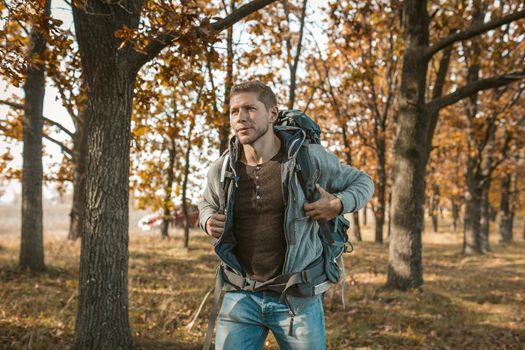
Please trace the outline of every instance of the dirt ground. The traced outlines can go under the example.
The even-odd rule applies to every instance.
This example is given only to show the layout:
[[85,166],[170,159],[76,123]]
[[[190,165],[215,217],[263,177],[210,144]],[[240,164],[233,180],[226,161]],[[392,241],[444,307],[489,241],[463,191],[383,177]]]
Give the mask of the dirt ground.
[[[497,224],[493,223],[491,239],[492,252],[484,256],[464,256],[460,255],[462,234],[452,232],[446,219],[436,234],[427,229],[423,237],[424,287],[410,292],[389,291],[384,289],[388,256],[388,244],[379,245],[372,243],[373,226],[370,222],[363,230],[364,242],[354,242],[355,251],[346,256],[347,285],[345,293],[346,309],[341,308],[338,297],[325,296],[328,349],[525,349],[525,243],[522,238],[523,227],[519,225],[515,228],[516,243],[508,246],[498,245]],[[189,250],[182,247],[180,231],[172,232],[172,240],[161,240],[159,231],[141,232],[136,225],[145,212],[131,211],[130,216],[130,238],[129,285],[130,321],[136,345],[140,349],[200,349],[207,323],[208,304],[190,332],[186,327],[207,291],[212,287],[216,262],[207,237],[192,229]],[[46,205],[45,220],[45,256],[48,272],[36,276],[16,271],[19,245],[20,207],[0,205],[0,349],[55,349],[69,346],[72,340],[76,313],[78,264],[80,243],[67,241],[69,205],[64,204]],[[275,341],[270,337],[265,348],[276,349]]]

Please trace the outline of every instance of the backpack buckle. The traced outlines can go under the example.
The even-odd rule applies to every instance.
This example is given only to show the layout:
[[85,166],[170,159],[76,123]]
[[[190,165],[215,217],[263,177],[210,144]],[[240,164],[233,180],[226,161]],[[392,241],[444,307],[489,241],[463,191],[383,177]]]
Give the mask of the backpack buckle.
[[243,283],[242,290],[249,291],[254,291],[257,281],[247,278],[245,278]]

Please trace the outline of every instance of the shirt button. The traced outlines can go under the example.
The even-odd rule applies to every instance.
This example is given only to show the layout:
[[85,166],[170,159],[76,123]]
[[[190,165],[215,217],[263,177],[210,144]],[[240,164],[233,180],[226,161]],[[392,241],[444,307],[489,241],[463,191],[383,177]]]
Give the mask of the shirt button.
[[260,187],[260,185],[257,185],[256,188],[259,189]]
[[261,197],[259,195],[255,198],[260,199]]
[[254,178],[259,179],[259,176],[258,175]]

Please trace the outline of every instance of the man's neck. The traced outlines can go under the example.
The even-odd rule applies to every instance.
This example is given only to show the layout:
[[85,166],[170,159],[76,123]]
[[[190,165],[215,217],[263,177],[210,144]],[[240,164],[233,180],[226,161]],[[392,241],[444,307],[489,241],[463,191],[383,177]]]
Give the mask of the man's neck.
[[273,158],[279,151],[281,146],[281,142],[280,138],[276,135],[272,133],[268,140],[257,140],[260,141],[266,141],[264,142],[256,142],[253,144],[249,144],[243,145],[243,152],[242,161],[246,164],[252,166],[259,164],[263,164]]

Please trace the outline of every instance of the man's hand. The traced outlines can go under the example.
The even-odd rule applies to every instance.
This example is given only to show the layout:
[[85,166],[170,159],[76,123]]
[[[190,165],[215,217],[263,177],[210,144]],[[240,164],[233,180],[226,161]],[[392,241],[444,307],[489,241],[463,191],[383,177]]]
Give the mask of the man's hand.
[[317,201],[312,203],[308,203],[304,205],[304,210],[306,215],[310,218],[321,222],[328,221],[338,216],[341,212],[343,208],[342,205],[341,200],[337,197],[327,192],[318,184],[316,186],[320,194],[320,199]]
[[207,233],[215,238],[219,238],[222,234],[224,232],[225,220],[226,218],[224,214],[219,213],[215,213],[210,216],[206,223],[206,231]]

